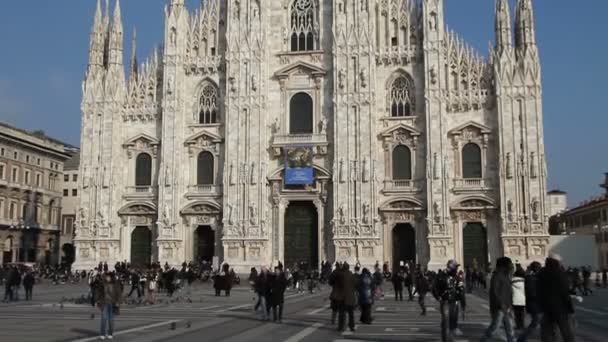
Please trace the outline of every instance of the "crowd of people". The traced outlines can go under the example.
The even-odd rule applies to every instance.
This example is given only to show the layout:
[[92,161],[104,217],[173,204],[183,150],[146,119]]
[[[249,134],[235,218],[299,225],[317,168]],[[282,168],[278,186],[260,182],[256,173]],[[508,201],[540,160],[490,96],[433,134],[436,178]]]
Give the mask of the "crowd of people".
[[[466,294],[477,290],[486,290],[486,273],[476,267],[460,270],[457,262],[451,259],[443,270],[433,272],[411,262],[403,262],[391,273],[388,263],[376,263],[371,271],[357,263],[353,268],[347,263],[323,261],[319,270],[303,262],[293,265],[291,272],[280,263],[271,270],[265,267],[251,269],[248,281],[256,297],[254,309],[264,321],[282,322],[286,290],[291,288],[298,292],[314,292],[326,283],[330,288],[331,325],[337,324],[338,331],[343,331],[348,327],[352,332],[356,329],[354,313],[357,308],[360,312],[359,323],[373,324],[372,309],[375,302],[384,298],[384,283],[392,284],[395,301],[404,301],[404,290],[408,300],[413,302],[417,296],[422,316],[427,314],[425,298],[430,292],[439,303],[442,341],[452,341],[459,333],[459,318],[466,310]],[[549,255],[544,266],[537,262],[531,263],[526,270],[519,264],[506,257],[499,258],[491,275],[488,294],[490,306],[491,322],[481,341],[491,340],[501,326],[505,329],[508,342],[525,342],[532,333],[540,327],[542,341],[554,341],[558,330],[564,342],[574,341],[573,315],[574,311],[573,300],[582,302],[582,297],[593,294],[591,267],[564,268],[558,255]],[[98,307],[101,313],[101,338],[112,338],[114,316],[120,312],[120,305],[136,297],[134,304],[155,304],[157,293],[164,292],[171,298],[177,290],[183,290],[186,295],[190,295],[190,286],[196,281],[212,281],[216,296],[229,295],[232,287],[241,281],[238,276],[227,263],[214,270],[209,262],[183,263],[180,269],[156,263],[142,267],[135,267],[126,262],[117,262],[111,270],[106,262],[87,272],[72,272],[68,269],[44,267],[34,268],[6,265],[0,269],[0,281],[5,287],[4,302],[17,301],[23,285],[26,300],[31,300],[34,284],[42,279],[48,279],[55,283],[85,279],[88,283],[90,304]],[[608,286],[607,269],[595,273],[595,285],[599,288]],[[531,317],[526,327],[526,313]]]

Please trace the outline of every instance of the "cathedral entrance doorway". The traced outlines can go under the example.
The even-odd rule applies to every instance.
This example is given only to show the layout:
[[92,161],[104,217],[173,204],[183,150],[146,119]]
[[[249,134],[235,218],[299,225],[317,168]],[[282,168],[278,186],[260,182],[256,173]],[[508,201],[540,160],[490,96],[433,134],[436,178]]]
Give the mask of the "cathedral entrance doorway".
[[137,226],[133,231],[131,235],[131,265],[138,267],[143,267],[150,264],[152,255],[152,233],[147,226]]
[[476,269],[485,271],[488,264],[488,245],[486,228],[480,223],[468,223],[464,226],[463,233],[463,263],[464,267],[476,268]]
[[285,214],[284,237],[284,266],[293,270],[294,265],[304,262],[310,267],[316,268],[318,264],[318,215],[316,207],[311,201],[296,201],[290,202]]
[[215,240],[215,233],[210,226],[198,226],[195,232],[194,237],[194,254],[195,260],[201,262],[201,261],[212,262],[214,254]]
[[402,223],[395,225],[392,232],[393,250],[393,257],[392,259],[393,271],[397,271],[401,263],[406,263],[411,262],[415,264],[417,260],[416,245],[416,235],[414,227],[408,223]]

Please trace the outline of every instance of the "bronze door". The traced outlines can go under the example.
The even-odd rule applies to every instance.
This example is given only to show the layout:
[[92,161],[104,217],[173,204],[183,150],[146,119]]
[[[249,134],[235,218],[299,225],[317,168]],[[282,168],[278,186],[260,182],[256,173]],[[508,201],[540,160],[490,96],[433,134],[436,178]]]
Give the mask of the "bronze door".
[[144,226],[136,227],[132,233],[131,240],[131,265],[137,267],[144,267],[151,263],[152,249],[152,234],[149,228]]
[[463,230],[463,264],[465,268],[468,267],[474,268],[485,271],[488,265],[488,256],[487,233],[485,227],[480,223],[467,223]]
[[285,245],[284,254],[284,263],[285,267],[292,269],[294,265],[303,262],[307,263],[310,267],[315,268],[318,266],[318,214],[316,208],[312,202],[291,202],[285,213],[284,240]]
[[393,230],[393,271],[398,270],[401,262],[405,263],[412,262],[415,264],[417,260],[416,245],[416,237],[415,230],[411,224],[397,224]]

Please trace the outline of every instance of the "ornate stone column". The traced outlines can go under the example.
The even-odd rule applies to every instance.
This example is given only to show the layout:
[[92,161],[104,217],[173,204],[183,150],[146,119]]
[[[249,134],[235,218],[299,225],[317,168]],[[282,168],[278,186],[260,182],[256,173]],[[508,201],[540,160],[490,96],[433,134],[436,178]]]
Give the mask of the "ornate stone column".
[[278,208],[278,226],[276,231],[278,232],[278,237],[279,253],[278,260],[284,263],[284,257],[285,253],[284,248],[285,244],[284,243],[284,237],[285,213],[287,208],[289,204],[289,201],[285,199],[281,199]]
[[[322,260],[326,260],[326,252],[325,247],[326,249],[325,238],[325,229],[324,225],[325,205],[320,199],[314,201],[314,204],[317,210],[318,224],[318,260],[319,264]],[[320,265],[316,265],[317,267]]]

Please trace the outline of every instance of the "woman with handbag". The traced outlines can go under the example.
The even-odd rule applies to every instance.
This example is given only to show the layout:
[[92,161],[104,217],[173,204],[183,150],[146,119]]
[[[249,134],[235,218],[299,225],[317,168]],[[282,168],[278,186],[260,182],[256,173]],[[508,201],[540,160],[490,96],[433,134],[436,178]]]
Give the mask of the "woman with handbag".
[[116,279],[114,273],[106,273],[103,278],[103,282],[97,288],[96,298],[98,307],[101,311],[101,320],[100,339],[104,340],[107,339],[113,339],[114,321],[114,316],[119,314],[119,307],[122,296],[121,286]]

